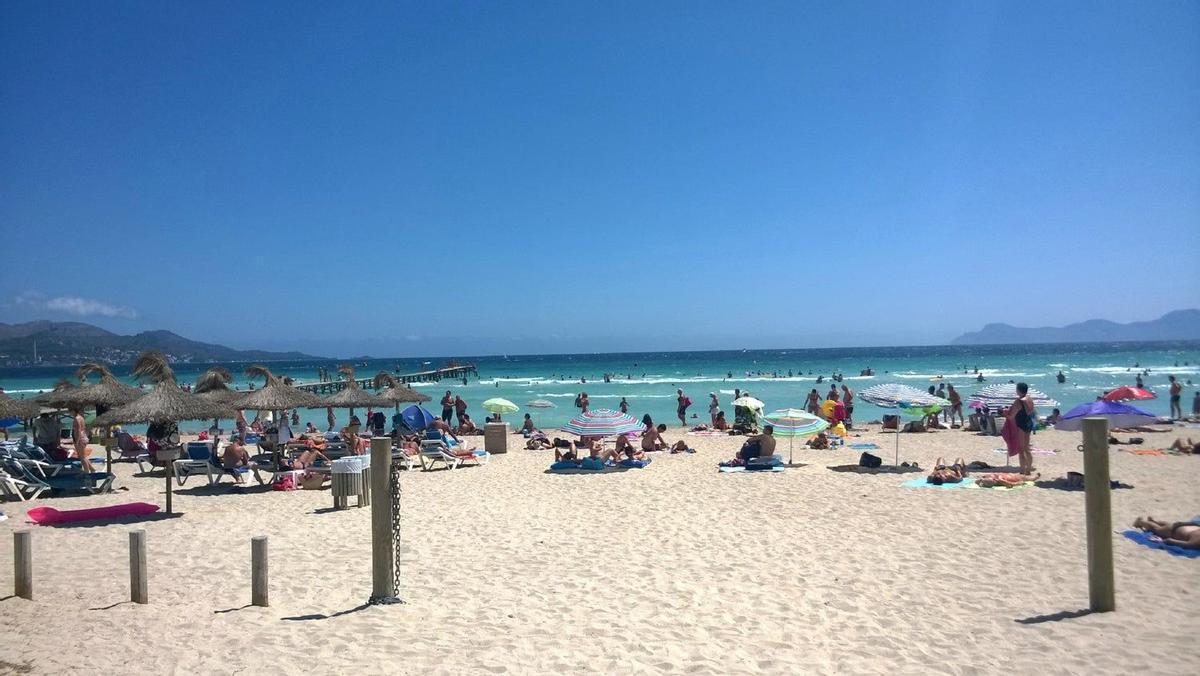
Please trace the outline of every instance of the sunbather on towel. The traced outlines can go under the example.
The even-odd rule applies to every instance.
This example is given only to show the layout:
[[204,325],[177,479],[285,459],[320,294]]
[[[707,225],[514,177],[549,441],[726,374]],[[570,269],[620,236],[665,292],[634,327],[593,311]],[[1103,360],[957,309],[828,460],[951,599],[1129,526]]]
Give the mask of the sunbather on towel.
[[726,431],[730,429],[730,427],[726,419],[724,411],[719,411],[713,424],[713,429],[722,431]]
[[773,435],[773,425],[766,425],[762,434],[752,436],[748,438],[738,453],[737,458],[742,460],[747,461],[760,457],[770,457],[774,455],[776,444],[776,440]]
[[1183,548],[1200,550],[1200,525],[1193,522],[1177,522],[1169,524],[1158,520],[1151,516],[1137,518],[1133,524],[1135,528],[1151,533],[1162,539],[1163,543]]
[[1040,474],[994,473],[996,474],[987,474],[977,478],[975,482],[976,485],[987,488],[994,487],[1002,487],[1011,488],[1019,486],[1030,481],[1035,481],[1040,478]]
[[962,458],[957,459],[954,464],[947,466],[943,463],[943,459],[939,457],[936,462],[934,469],[928,477],[926,482],[936,485],[941,485],[947,483],[961,483],[968,473],[968,469]]
[[1185,454],[1200,455],[1200,444],[1193,442],[1192,438],[1187,438],[1186,441],[1182,438],[1176,440],[1170,445],[1169,449]]

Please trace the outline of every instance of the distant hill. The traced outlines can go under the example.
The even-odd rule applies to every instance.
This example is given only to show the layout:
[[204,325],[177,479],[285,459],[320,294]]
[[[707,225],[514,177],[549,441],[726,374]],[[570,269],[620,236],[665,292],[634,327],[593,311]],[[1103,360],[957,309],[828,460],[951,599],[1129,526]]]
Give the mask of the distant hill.
[[1122,324],[1106,320],[1095,319],[1060,327],[1025,328],[1002,323],[987,324],[982,330],[961,335],[951,342],[956,345],[1044,343],[1086,342],[1117,342],[1187,340],[1200,339],[1200,309],[1187,309],[1170,312],[1155,320]]
[[115,363],[132,362],[140,352],[153,349],[161,351],[178,361],[204,362],[221,361],[256,361],[312,359],[310,355],[297,352],[273,352],[257,350],[236,350],[225,346],[194,341],[164,330],[142,332],[134,335],[120,335],[89,324],[77,322],[56,322],[41,320],[18,324],[0,323],[0,364],[25,365],[33,363],[35,342],[38,357],[43,364],[76,364],[92,361]]

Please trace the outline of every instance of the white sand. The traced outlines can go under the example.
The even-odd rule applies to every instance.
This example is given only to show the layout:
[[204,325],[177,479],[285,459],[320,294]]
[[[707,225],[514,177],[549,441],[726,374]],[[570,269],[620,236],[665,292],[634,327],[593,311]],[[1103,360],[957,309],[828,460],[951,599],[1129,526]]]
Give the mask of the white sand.
[[[693,455],[657,455],[649,469],[594,476],[545,475],[551,453],[514,450],[483,468],[404,474],[404,606],[360,607],[370,594],[369,508],[332,512],[329,491],[225,493],[194,477],[174,499],[182,518],[72,529],[26,526],[24,514],[35,503],[7,504],[0,554],[0,591],[13,590],[11,530],[31,527],[35,544],[35,601],[6,597],[0,604],[0,672],[66,673],[315,672],[325,673],[746,672],[829,673],[1197,673],[1200,645],[1196,638],[1200,561],[1173,557],[1114,536],[1118,613],[1061,617],[1088,604],[1082,493],[1033,488],[1014,491],[905,489],[897,475],[863,476],[830,472],[825,466],[855,462],[859,451],[796,451],[805,466],[774,474],[719,475],[716,462],[732,455],[740,439],[688,437],[700,451]],[[1136,487],[1113,492],[1114,528],[1123,529],[1139,514],[1180,520],[1200,514],[1197,457],[1146,457],[1112,453],[1112,476]],[[939,454],[1004,464],[997,438],[949,431],[901,437],[902,457],[929,466]],[[37,501],[68,510],[139,500],[162,503],[162,479],[130,477],[137,467],[120,463],[118,484],[130,490],[109,495]],[[150,605],[128,603],[128,532],[136,527],[149,533]],[[271,608],[248,608],[250,537],[270,536]],[[1034,445],[1065,450],[1054,457],[1034,457],[1046,478],[1083,468],[1078,433],[1037,434]],[[857,441],[878,440],[890,462],[892,437],[869,433]],[[1175,435],[1146,435],[1149,446],[1165,446]]]

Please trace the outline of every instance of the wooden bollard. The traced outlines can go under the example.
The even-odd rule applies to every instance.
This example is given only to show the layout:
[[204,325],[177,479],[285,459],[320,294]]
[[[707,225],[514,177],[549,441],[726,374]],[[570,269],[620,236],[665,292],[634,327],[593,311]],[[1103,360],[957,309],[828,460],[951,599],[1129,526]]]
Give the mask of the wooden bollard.
[[28,529],[14,532],[14,592],[16,596],[28,600],[33,600],[32,551],[31,533]]
[[129,549],[131,601],[138,604],[148,604],[148,589],[146,543],[146,530],[138,530],[129,532]]
[[371,440],[371,505],[372,527],[371,533],[372,553],[372,597],[380,599],[396,597],[397,591],[394,587],[393,576],[394,557],[392,539],[392,519],[389,486],[391,475],[391,437],[376,437]]
[[1115,591],[1112,536],[1111,493],[1108,450],[1108,424],[1105,418],[1086,418],[1083,423],[1084,471],[1087,546],[1090,609],[1094,612],[1109,612],[1115,610]]
[[269,607],[268,579],[268,538],[264,536],[252,537],[252,559],[251,563],[252,571],[252,606]]

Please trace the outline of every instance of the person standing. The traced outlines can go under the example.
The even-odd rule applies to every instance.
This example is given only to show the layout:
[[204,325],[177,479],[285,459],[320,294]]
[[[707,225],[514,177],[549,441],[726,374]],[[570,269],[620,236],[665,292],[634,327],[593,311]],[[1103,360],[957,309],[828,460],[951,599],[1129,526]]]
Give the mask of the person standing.
[[820,415],[821,412],[820,407],[820,399],[817,391],[814,387],[809,393],[806,406],[806,410],[810,413],[816,415]]
[[336,418],[334,413],[332,407],[327,407],[327,420],[328,426],[327,431],[332,432],[335,426],[336,422]]
[[685,427],[687,426],[686,417],[688,408],[692,403],[691,399],[685,395],[682,389],[677,389],[677,401],[678,405],[677,412],[677,416],[681,423],[681,426]]
[[1177,380],[1174,375],[1169,375],[1168,379],[1170,383],[1169,393],[1170,397],[1170,417],[1174,419],[1183,419],[1181,404],[1182,383]]
[[586,392],[580,392],[578,399],[578,406],[582,411],[583,413],[587,413],[590,408],[590,401],[588,396]]
[[1192,407],[1192,413],[1193,417],[1200,417],[1200,391],[1197,391],[1194,396]]
[[442,412],[441,415],[442,420],[449,423],[453,415],[455,400],[450,390],[447,390],[441,401]]
[[710,399],[709,410],[711,423],[715,428],[718,413],[720,412],[720,406],[718,398],[716,394],[710,391]]
[[949,411],[949,421],[952,426],[954,423],[956,413],[960,424],[965,426],[965,419],[963,415],[963,410],[961,396],[952,384],[948,386],[947,398],[951,403]]
[[236,413],[235,426],[239,440],[245,444],[248,424],[244,413],[244,410],[238,409]]
[[1018,453],[1020,470],[1022,474],[1031,474],[1033,470],[1033,464],[1030,446],[1031,433],[1036,426],[1036,411],[1033,401],[1028,395],[1028,385],[1023,382],[1016,384],[1017,397],[1004,416],[1015,424],[1018,443]]
[[94,471],[89,456],[90,452],[88,446],[90,440],[87,433],[85,420],[81,410],[76,409],[73,416],[72,437],[76,455],[81,463],[81,470],[85,473],[89,474]]
[[847,428],[851,428],[853,424],[854,396],[854,391],[846,385],[842,384],[843,397],[842,398],[846,413],[846,424]]
[[466,402],[461,397],[456,395],[454,399],[453,407],[457,418],[458,424],[461,428],[464,420],[468,406]]

